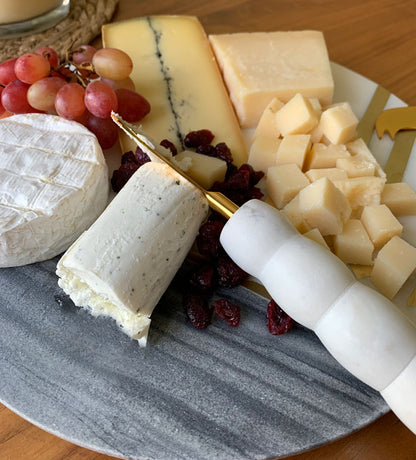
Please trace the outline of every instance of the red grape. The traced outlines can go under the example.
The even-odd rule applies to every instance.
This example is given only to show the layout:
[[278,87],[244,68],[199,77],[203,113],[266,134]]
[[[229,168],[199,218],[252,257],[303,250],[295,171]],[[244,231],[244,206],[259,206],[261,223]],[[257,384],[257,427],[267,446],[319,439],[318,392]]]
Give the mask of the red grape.
[[107,84],[114,90],[121,88],[125,88],[130,90],[135,91],[135,85],[133,81],[130,77],[128,77],[122,80],[114,80],[103,78],[100,79],[105,82]]
[[113,48],[104,48],[97,51],[93,56],[92,63],[97,74],[104,78],[107,78],[113,80],[122,80],[129,76],[133,68],[133,64],[131,58],[126,53],[121,50]]
[[85,109],[85,105],[84,100],[85,92],[84,88],[80,85],[76,83],[68,83],[63,86],[59,90],[56,95],[55,104],[55,108],[58,115],[64,118],[68,119],[73,120],[79,117],[84,113]]
[[45,46],[39,48],[35,50],[35,53],[40,55],[47,59],[49,63],[51,68],[57,68],[59,64],[59,57],[56,51],[52,48]]
[[1,101],[1,95],[4,89],[1,85],[0,88],[0,116],[2,116],[6,110],[2,104]]
[[14,80],[7,85],[3,90],[1,96],[1,102],[4,108],[9,112],[17,114],[36,112],[40,111],[32,107],[29,103],[27,99],[27,93],[30,85],[19,80]]
[[79,65],[92,62],[93,55],[95,54],[96,50],[93,46],[87,45],[82,45],[74,51],[72,53],[72,60],[75,65]]
[[17,78],[23,82],[31,84],[42,78],[48,76],[50,72],[50,66],[49,61],[42,56],[38,54],[32,53],[28,53],[19,57],[16,62],[14,68]]
[[146,115],[150,112],[150,104],[144,97],[137,93],[128,89],[120,88],[115,91],[118,102],[118,112],[122,118],[129,122],[136,122],[142,119]]
[[14,69],[15,63],[17,60],[17,58],[13,58],[7,60],[0,64],[0,84],[5,86],[12,81],[16,80],[17,78]]
[[118,138],[118,130],[116,125],[111,118],[105,119],[99,118],[86,111],[86,116],[83,123],[89,130],[95,134],[102,149],[107,149],[112,147],[116,142]]
[[53,111],[55,108],[55,99],[58,92],[66,83],[64,79],[54,76],[56,77],[47,77],[37,81],[31,85],[27,93],[27,97],[29,104],[37,109],[44,111]]
[[117,97],[115,93],[105,82],[97,80],[89,83],[85,91],[85,105],[90,112],[97,117],[105,119],[111,117],[111,111],[117,111],[118,105]]

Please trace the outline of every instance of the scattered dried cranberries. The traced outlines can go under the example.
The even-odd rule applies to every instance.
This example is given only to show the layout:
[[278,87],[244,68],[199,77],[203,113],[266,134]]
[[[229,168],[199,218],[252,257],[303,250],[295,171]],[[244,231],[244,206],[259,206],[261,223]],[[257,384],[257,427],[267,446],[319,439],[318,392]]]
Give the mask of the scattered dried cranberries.
[[285,333],[289,331],[293,328],[294,322],[292,318],[284,312],[274,300],[271,300],[267,307],[267,324],[269,332],[274,335],[280,335]]
[[184,139],[184,146],[188,148],[196,148],[203,144],[210,144],[214,138],[214,134],[210,131],[206,129],[200,129],[202,130],[192,131],[187,134]]
[[214,309],[216,314],[222,319],[226,321],[229,326],[236,327],[239,325],[241,314],[240,315],[241,310],[240,306],[229,301],[225,299],[219,299],[214,302]]
[[212,307],[209,305],[207,297],[202,295],[188,293],[183,296],[183,303],[187,317],[193,326],[198,329],[204,329],[208,327],[211,322],[212,315],[213,311]]

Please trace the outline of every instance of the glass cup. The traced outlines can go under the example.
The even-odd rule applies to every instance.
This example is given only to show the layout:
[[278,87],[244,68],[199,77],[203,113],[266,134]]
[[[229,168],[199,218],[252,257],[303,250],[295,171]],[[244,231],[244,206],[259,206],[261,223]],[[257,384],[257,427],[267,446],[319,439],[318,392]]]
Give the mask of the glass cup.
[[70,0],[0,0],[0,39],[5,39],[29,35],[43,31],[55,25],[69,14]]

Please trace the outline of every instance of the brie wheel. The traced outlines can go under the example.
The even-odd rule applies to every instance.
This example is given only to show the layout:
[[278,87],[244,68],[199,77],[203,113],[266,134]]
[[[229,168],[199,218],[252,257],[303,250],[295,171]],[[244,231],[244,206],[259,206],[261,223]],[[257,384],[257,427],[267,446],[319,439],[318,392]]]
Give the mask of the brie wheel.
[[0,121],[0,267],[18,266],[49,259],[65,251],[85,229],[89,227],[107,205],[109,193],[108,169],[101,149],[95,136],[81,124],[52,115],[42,114],[26,114],[9,117]]

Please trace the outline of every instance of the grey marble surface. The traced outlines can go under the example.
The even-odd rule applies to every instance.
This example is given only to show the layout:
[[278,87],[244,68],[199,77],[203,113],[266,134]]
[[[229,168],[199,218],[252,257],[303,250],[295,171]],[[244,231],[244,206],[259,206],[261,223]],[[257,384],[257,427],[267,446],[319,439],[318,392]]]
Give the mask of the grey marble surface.
[[38,426],[72,442],[110,455],[134,459],[256,459],[293,454],[333,440],[365,425],[387,412],[388,408],[377,392],[364,385],[340,367],[321,345],[314,334],[300,326],[284,336],[273,336],[268,333],[265,321],[266,300],[244,289],[225,290],[219,294],[239,301],[243,305],[242,320],[239,328],[231,328],[218,318],[206,331],[195,330],[186,320],[180,304],[180,296],[174,285],[167,292],[154,313],[148,347],[141,349],[120,331],[111,320],[94,318],[74,306],[58,287],[55,272],[56,258],[45,263],[0,270],[0,400],[13,410]]

